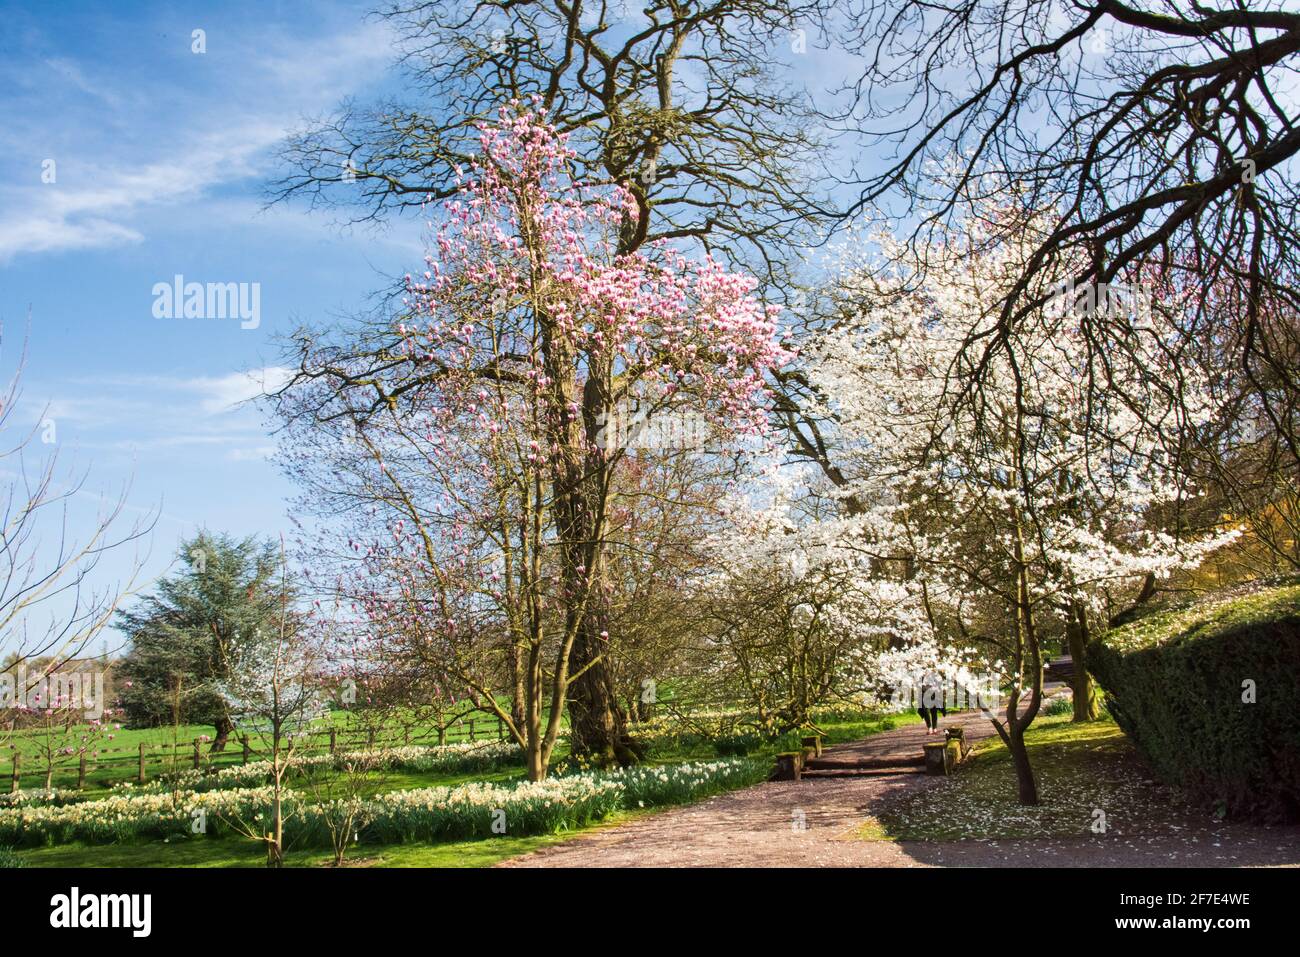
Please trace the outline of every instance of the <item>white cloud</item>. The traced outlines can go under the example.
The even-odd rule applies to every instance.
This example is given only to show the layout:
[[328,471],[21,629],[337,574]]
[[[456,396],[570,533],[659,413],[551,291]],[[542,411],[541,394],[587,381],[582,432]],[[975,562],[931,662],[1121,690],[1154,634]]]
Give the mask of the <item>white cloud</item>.
[[71,222],[65,217],[34,214],[28,219],[16,218],[0,220],[0,263],[20,252],[34,253],[111,247],[140,242],[144,237],[137,230],[100,218],[91,217],[79,222]]
[[263,462],[269,460],[277,451],[275,446],[266,445],[250,448],[238,448],[230,450],[227,454],[227,459],[234,462],[243,462],[252,461]]
[[124,104],[122,98],[116,95],[106,84],[103,77],[97,77],[93,80],[87,77],[81,67],[72,59],[65,57],[52,57],[44,60],[44,64],[52,71],[66,81],[79,92],[99,100],[116,110]]
[[[35,421],[37,416],[95,426],[118,422],[125,418],[147,414],[163,419],[178,413],[192,419],[197,411],[203,417],[218,417],[239,411],[251,400],[280,388],[289,380],[292,371],[282,366],[269,366],[220,376],[113,375],[74,379],[68,384],[74,389],[89,388],[90,395],[61,394],[48,398],[35,398],[35,387],[29,387],[23,402],[28,421]],[[191,396],[190,405],[186,406],[184,395]]]
[[287,368],[273,366],[214,378],[198,378],[189,380],[184,386],[200,394],[200,406],[207,414],[217,414],[233,410],[242,404],[269,392],[277,390],[288,382],[291,372]]
[[[118,120],[129,120],[135,133],[147,128],[138,108],[112,92],[112,78],[86,76],[80,64],[66,58],[45,61],[84,100],[95,101],[85,113],[51,109],[49,130],[28,129],[27,139],[49,142],[56,175],[53,184],[40,181],[40,168],[32,167],[0,189],[0,264],[20,255],[109,247],[142,242],[146,238],[137,219],[145,210],[195,202],[223,185],[263,174],[272,148],[304,113],[332,107],[360,77],[373,76],[391,54],[391,34],[385,25],[370,24],[311,41],[285,37],[250,65],[246,73],[196,97],[159,81],[163,92],[150,104],[156,133],[123,145],[114,126]],[[77,128],[76,148],[57,145],[72,127]]]
[[60,387],[54,396],[31,384],[21,402],[20,418],[33,425],[51,419],[57,427],[60,443],[84,451],[131,457],[146,452],[174,455],[207,447],[226,450],[217,454],[232,462],[264,461],[273,450],[269,444],[262,411],[251,401],[286,384],[291,373],[287,368],[272,366],[227,375],[185,377],[149,375],[116,376],[75,379]]

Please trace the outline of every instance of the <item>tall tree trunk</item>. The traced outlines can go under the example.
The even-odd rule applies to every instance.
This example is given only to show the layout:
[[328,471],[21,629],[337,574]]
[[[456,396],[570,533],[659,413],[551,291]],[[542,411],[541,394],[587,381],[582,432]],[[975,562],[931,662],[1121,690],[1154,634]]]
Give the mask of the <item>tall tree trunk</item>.
[[1095,684],[1086,666],[1086,648],[1089,638],[1087,611],[1082,605],[1074,604],[1071,609],[1071,619],[1067,625],[1068,648],[1073,664],[1072,690],[1073,698],[1073,722],[1088,722],[1097,720],[1100,716],[1100,708]]
[[570,745],[572,752],[601,767],[632,764],[636,762],[636,756],[628,746],[626,727],[627,716],[618,699],[611,672],[603,655],[607,652],[608,638],[602,638],[604,615],[592,614],[587,616],[574,643],[571,666],[574,673],[582,672],[569,686],[567,703],[570,723]]
[[1022,732],[1013,725],[1008,730],[1008,743],[1017,777],[1019,803],[1024,806],[1036,806],[1039,802],[1036,783]]
[[[1016,629],[1017,633],[1016,678],[1008,701],[1006,742],[1011,752],[1017,775],[1019,804],[1033,807],[1039,803],[1036,784],[1023,736],[1035,718],[1042,702],[1043,665],[1031,593],[1028,568],[1025,557],[1023,526],[1017,514],[1014,550],[1018,581]],[[1019,685],[1026,673],[1030,679],[1030,699],[1022,712],[1019,707],[1020,697]]]
[[629,702],[628,714],[631,720],[638,722],[650,721],[653,716],[653,706],[654,702],[651,695],[647,694],[645,680],[638,682]]
[[528,781],[537,782],[545,779],[547,771],[546,763],[543,758],[541,745],[539,740],[530,740],[526,752],[526,761]]
[[606,571],[603,554],[604,510],[609,495],[606,453],[597,437],[615,407],[604,375],[591,374],[582,388],[582,417],[583,441],[575,444],[582,449],[581,466],[574,470],[568,489],[573,495],[568,517],[575,554],[583,568],[574,579],[575,592],[580,584],[587,599],[578,622],[570,660],[571,681],[567,693],[571,752],[602,768],[636,763],[626,731],[627,716],[619,701],[607,655],[610,641],[604,582]]
[[219,752],[224,751],[230,735],[235,729],[235,725],[229,715],[222,713],[214,723],[216,733],[209,752]]
[[[525,675],[525,706],[524,743],[528,780],[535,782],[544,780],[548,771],[550,753],[547,732],[543,719],[544,676],[541,661],[541,647],[538,641],[529,648],[524,664]],[[558,707],[557,703],[552,699],[552,707]]]
[[525,649],[520,642],[516,641],[511,646],[508,665],[512,691],[511,712],[511,719],[516,728],[524,729],[527,724],[527,717],[525,681]]
[[283,866],[283,827],[282,804],[278,783],[273,800],[273,829],[268,842],[268,867],[279,868]]

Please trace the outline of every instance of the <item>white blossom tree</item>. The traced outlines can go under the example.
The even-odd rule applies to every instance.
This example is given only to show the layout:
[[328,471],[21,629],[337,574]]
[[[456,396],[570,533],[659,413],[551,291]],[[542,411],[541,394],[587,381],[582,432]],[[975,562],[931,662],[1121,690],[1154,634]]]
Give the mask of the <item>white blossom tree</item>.
[[281,610],[275,627],[259,629],[252,640],[219,643],[226,678],[218,684],[218,692],[225,698],[237,726],[260,737],[269,750],[272,797],[269,821],[233,821],[234,826],[249,838],[262,842],[267,850],[269,867],[280,867],[283,863],[283,839],[285,780],[294,763],[300,738],[313,721],[327,714],[327,700],[322,687],[325,680],[326,659],[319,635],[290,604],[292,594],[282,545],[281,562],[283,573],[278,598]]
[[945,657],[935,644],[913,583],[879,575],[870,557],[843,547],[832,530],[835,504],[808,487],[804,470],[769,470],[751,485],[751,494],[737,496],[724,508],[730,526],[706,542],[706,555],[715,571],[700,588],[701,621],[716,659],[715,680],[743,697],[767,732],[776,734],[809,724],[812,707],[825,703],[889,697],[904,680],[893,663],[921,652],[927,661]]
[[[992,722],[1013,754],[1022,804],[1037,804],[1037,792],[1023,737],[1042,704],[1043,639],[1049,629],[1061,628],[1081,652],[1090,621],[1125,593],[1138,593],[1153,579],[1195,564],[1234,533],[1188,529],[1184,505],[1197,494],[1183,471],[1177,437],[1211,415],[1204,386],[1167,348],[1168,315],[1183,305],[1157,287],[1102,290],[1102,303],[1068,290],[1008,336],[1007,345],[980,371],[982,389],[961,388],[973,373],[965,344],[995,332],[999,304],[1020,274],[1041,222],[1027,215],[1016,232],[1004,229],[1009,209],[982,206],[962,225],[936,236],[924,273],[906,269],[894,238],[881,234],[876,257],[856,251],[832,292],[836,319],[804,354],[811,380],[824,400],[821,415],[834,425],[839,483],[829,492],[846,507],[814,531],[818,538],[875,565],[874,588],[894,588],[904,580],[938,641],[980,646],[988,663],[1003,667],[1006,711]],[[1132,309],[1132,340],[1124,353],[1101,357],[1087,348],[1085,316],[1099,308]],[[1092,388],[1096,381],[1132,384],[1128,394]],[[1150,387],[1161,372],[1181,387],[1164,391]],[[1094,364],[1111,362],[1103,378]],[[1085,702],[1091,686],[1078,687]]]

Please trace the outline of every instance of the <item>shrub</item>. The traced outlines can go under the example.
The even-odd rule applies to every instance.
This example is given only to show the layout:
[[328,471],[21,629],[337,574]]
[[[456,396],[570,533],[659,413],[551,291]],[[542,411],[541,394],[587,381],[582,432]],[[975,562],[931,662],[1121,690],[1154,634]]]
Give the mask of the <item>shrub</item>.
[[757,733],[749,732],[721,736],[713,741],[714,749],[719,756],[743,756],[761,747],[764,743],[764,738]]
[[10,848],[4,847],[0,847],[0,869],[13,868],[21,868],[26,866],[24,861]]
[[[1159,613],[1099,637],[1087,649],[1088,666],[1108,696],[1107,708],[1159,776],[1187,791],[1192,798],[1236,816],[1270,822],[1300,820],[1300,725],[1294,718],[1295,703],[1300,700],[1300,585],[1292,584],[1247,595]],[[1255,703],[1246,702],[1249,688],[1254,688]]]
[[1043,712],[1044,716],[1055,716],[1069,714],[1073,714],[1073,705],[1072,696],[1066,695],[1052,699]]

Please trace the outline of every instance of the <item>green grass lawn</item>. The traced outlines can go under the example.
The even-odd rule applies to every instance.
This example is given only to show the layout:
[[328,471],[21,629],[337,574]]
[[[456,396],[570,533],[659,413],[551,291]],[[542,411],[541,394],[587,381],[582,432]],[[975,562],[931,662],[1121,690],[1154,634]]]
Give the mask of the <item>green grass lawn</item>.
[[[226,837],[123,845],[89,846],[78,844],[16,850],[14,854],[27,867],[249,867],[265,865],[265,850],[256,843],[236,837]],[[475,840],[428,844],[362,845],[350,849],[348,866],[419,867],[486,867],[508,858],[573,837],[576,831],[554,834],[523,837],[502,836]],[[522,766],[487,772],[459,773],[390,771],[376,777],[373,792],[456,785],[470,781],[507,782],[524,779]],[[829,744],[851,741],[921,720],[914,714],[863,717],[820,723]],[[668,742],[651,751],[647,764],[669,764],[718,758],[716,750],[707,741]],[[333,858],[329,852],[317,849],[299,850],[286,848],[287,866],[327,866]],[[593,827],[610,827],[656,810],[617,812]],[[775,754],[789,745],[779,741],[749,753],[758,760],[774,760]]]
[[[223,752],[208,751],[215,728],[210,725],[187,725],[137,729],[123,728],[97,737],[90,746],[99,753],[89,758],[84,792],[88,798],[103,797],[115,783],[137,780],[140,744],[147,746],[146,776],[151,780],[171,769],[184,770],[193,768],[193,741],[207,736],[200,749],[202,766],[220,768],[243,763],[243,749],[238,737],[233,734]],[[7,790],[10,780],[13,751],[21,753],[21,786],[26,789],[45,786],[46,766],[41,753],[40,730],[18,731],[0,745],[0,778]],[[364,747],[365,731],[358,727],[347,712],[336,712],[316,724],[321,733],[311,736],[302,752],[319,753],[328,749],[328,728],[332,723],[338,730],[339,747]],[[57,789],[77,789],[79,756],[60,757],[54,767],[52,786]],[[270,741],[255,732],[250,734],[251,760],[269,758]],[[496,724],[478,715],[474,740],[495,740],[498,736]],[[376,738],[378,745],[401,745],[409,739],[400,729],[390,729]],[[436,734],[428,729],[415,729],[411,744],[437,744]],[[453,728],[445,738],[450,743],[469,741],[467,727]],[[68,742],[76,746],[76,738]]]
[[981,742],[967,764],[936,787],[899,799],[865,825],[860,836],[869,839],[914,840],[978,840],[1090,836],[1102,811],[1107,834],[1129,835],[1171,831],[1188,826],[1196,812],[1171,789],[1155,783],[1125,736],[1109,718],[1090,723],[1072,724],[1069,714],[1038,719],[1025,736],[1042,803],[1032,808],[1018,804],[1016,778],[1008,748],[996,737]]
[[[891,715],[867,715],[850,720],[820,721],[818,726],[824,734],[822,743],[830,745],[855,741],[880,732],[921,722],[921,718],[915,711]],[[706,760],[718,758],[718,752],[711,742],[687,739],[654,749],[650,755],[650,763],[664,763],[687,760]],[[774,759],[778,753],[799,748],[799,735],[792,732],[773,742],[749,752],[749,756],[759,756]]]
[[[138,749],[142,743],[151,748],[177,746],[168,751],[149,751],[146,775],[151,780],[173,768],[184,771],[193,768],[193,739],[213,735],[213,728],[204,724],[175,727],[118,730],[96,742],[97,750],[112,749],[90,760],[83,792],[88,799],[106,796],[114,783],[136,781],[138,772]],[[7,789],[13,749],[22,752],[21,783],[22,788],[44,787],[45,773],[32,732],[18,732],[0,749],[0,780]],[[823,724],[829,744],[854,740],[887,728],[920,720],[915,714],[867,718]],[[718,756],[712,744],[706,741],[683,744],[674,743],[651,754],[651,763],[706,759]],[[392,774],[389,790],[459,783],[474,777],[443,778],[424,774]],[[242,746],[233,735],[224,752],[210,753],[204,744],[200,756],[205,767],[221,768],[243,763]],[[78,758],[62,758],[56,766],[52,781],[54,788],[75,790],[78,782]],[[327,738],[316,739],[303,753],[319,753],[327,747]],[[396,730],[377,743],[399,745],[406,739]],[[256,751],[266,746],[255,734],[250,738],[254,750],[252,761],[266,757]],[[411,742],[425,744],[437,743],[429,735],[415,737]],[[468,740],[462,732],[447,736],[451,743]],[[496,740],[495,728],[491,735],[478,734],[475,740]],[[331,717],[342,726],[347,716],[342,711]],[[554,757],[558,762],[566,753],[562,742]],[[765,749],[773,755],[790,744]],[[506,779],[489,776],[490,780]]]

